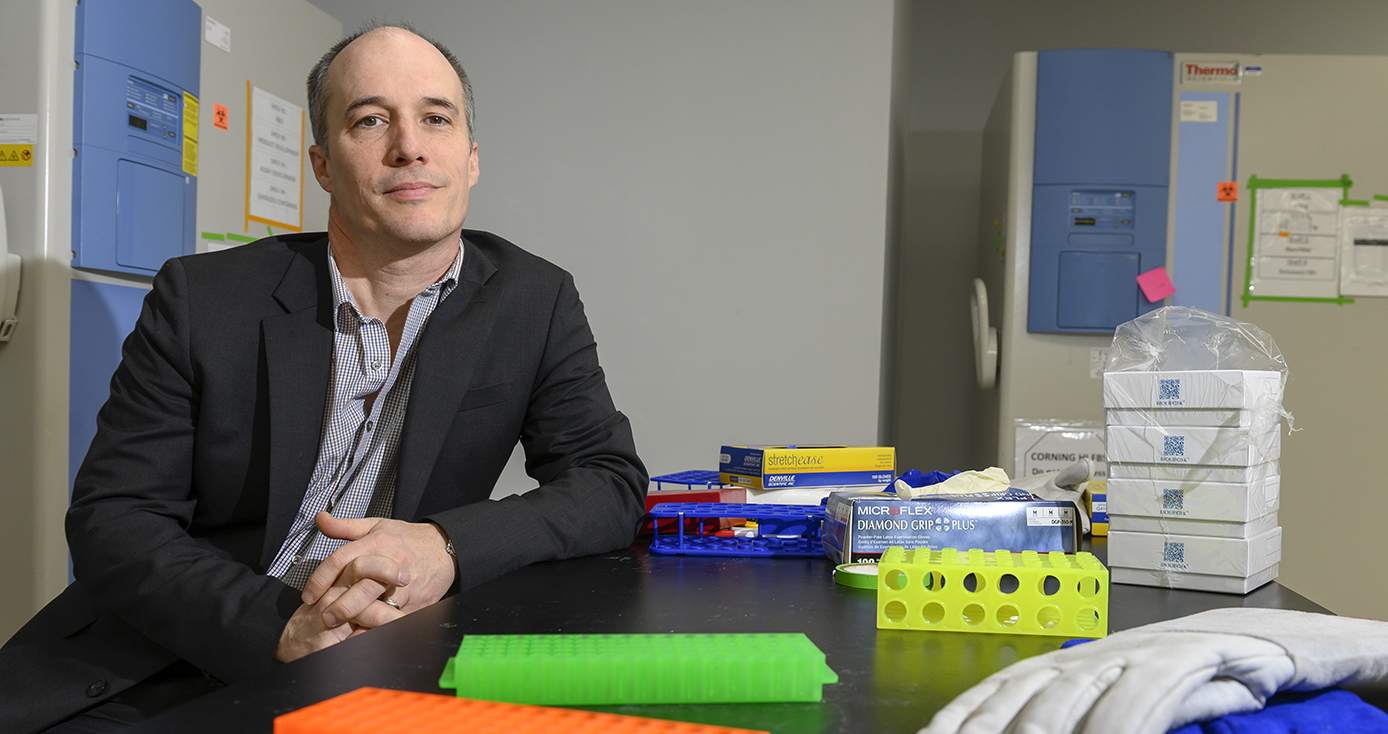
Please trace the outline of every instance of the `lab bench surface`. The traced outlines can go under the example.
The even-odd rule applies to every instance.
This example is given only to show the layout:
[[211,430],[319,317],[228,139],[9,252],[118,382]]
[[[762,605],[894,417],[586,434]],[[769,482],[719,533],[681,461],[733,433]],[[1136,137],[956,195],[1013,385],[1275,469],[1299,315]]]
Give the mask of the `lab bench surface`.
[[[593,710],[786,733],[817,732],[915,732],[956,695],[1012,661],[1058,648],[1064,638],[876,629],[875,592],[836,585],[828,559],[757,559],[652,555],[641,542],[629,549],[591,557],[532,565],[477,587],[366,634],[267,673],[261,680],[237,683],[127,730],[137,733],[197,731],[201,734],[272,732],[273,717],[364,686],[437,693],[440,673],[465,634],[803,632],[824,651],[840,682],[826,686],[820,703],[583,706]],[[1245,596],[1121,585],[1110,587],[1109,632],[1220,607],[1241,606],[1328,612],[1324,608],[1274,582]],[[1106,561],[1106,541],[1099,537],[1089,550]],[[755,669],[760,661],[750,658],[739,662]]]

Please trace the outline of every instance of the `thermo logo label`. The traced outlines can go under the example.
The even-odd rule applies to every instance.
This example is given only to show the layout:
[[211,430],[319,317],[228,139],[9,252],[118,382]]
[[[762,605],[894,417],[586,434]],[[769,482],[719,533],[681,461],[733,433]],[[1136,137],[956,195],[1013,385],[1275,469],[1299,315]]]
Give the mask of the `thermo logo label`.
[[1182,83],[1204,83],[1208,82],[1241,84],[1242,71],[1240,62],[1213,62],[1197,61],[1182,63]]
[[1163,436],[1163,456],[1171,457],[1174,456],[1184,456],[1184,448],[1185,436]]

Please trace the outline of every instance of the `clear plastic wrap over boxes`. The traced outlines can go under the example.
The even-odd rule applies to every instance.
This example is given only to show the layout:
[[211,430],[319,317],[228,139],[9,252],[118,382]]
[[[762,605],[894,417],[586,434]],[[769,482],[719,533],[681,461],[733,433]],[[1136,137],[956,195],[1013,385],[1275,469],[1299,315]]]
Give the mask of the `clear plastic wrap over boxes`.
[[1109,372],[1103,377],[1109,469],[1107,506],[1109,515],[1108,564],[1113,582],[1244,594],[1276,578],[1281,551],[1279,519],[1282,375],[1275,371],[1235,370],[1192,370],[1188,371]]

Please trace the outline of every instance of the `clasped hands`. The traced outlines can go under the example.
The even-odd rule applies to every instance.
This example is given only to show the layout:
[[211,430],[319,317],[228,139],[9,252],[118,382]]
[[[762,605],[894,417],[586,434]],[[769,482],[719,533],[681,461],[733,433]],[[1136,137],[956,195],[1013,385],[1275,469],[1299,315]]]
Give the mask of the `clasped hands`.
[[314,521],[322,535],[348,541],[321,562],[304,586],[301,605],[285,626],[275,656],[286,663],[439,601],[454,581],[456,570],[453,558],[445,551],[446,537],[440,527],[432,523],[410,523],[382,518],[342,519],[320,511]]

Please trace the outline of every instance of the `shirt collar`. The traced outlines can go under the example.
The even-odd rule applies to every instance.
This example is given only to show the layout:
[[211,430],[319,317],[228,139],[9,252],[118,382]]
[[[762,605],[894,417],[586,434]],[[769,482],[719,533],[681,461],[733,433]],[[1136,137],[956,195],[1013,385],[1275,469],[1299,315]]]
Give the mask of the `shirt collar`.
[[[336,264],[335,258],[332,253],[332,246],[329,242],[328,249],[330,273],[335,307],[335,311],[340,312],[344,305],[349,305],[356,311],[355,301]],[[437,281],[424,290],[425,293],[430,289],[438,289],[451,290],[457,280],[460,273],[464,255],[463,243],[460,237],[458,251],[452,264],[447,272]]]

